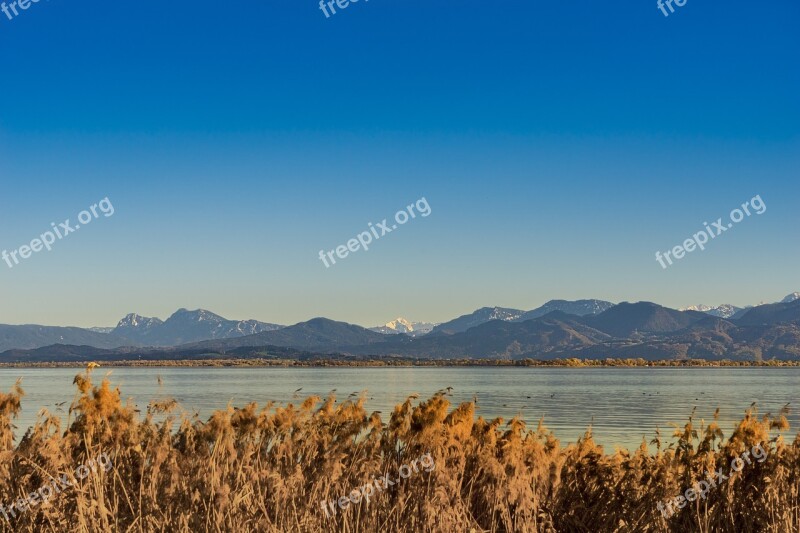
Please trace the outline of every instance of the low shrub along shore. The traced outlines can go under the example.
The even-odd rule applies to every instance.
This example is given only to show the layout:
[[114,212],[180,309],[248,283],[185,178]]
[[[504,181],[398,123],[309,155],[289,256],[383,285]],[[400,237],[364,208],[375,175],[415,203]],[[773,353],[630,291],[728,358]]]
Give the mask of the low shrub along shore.
[[[528,359],[420,359],[384,357],[377,359],[344,357],[296,359],[276,358],[214,358],[163,360],[155,359],[151,360],[141,359],[106,361],[100,360],[94,364],[105,367],[217,367],[236,366],[259,367],[371,367],[398,366],[435,367],[556,367],[584,368],[609,367],[800,367],[800,360],[782,360],[774,359],[758,361],[734,360],[675,359],[651,361],[640,358],[634,359],[580,359],[576,358],[544,360]],[[74,361],[0,362],[0,368],[82,368],[86,366],[86,360]]]

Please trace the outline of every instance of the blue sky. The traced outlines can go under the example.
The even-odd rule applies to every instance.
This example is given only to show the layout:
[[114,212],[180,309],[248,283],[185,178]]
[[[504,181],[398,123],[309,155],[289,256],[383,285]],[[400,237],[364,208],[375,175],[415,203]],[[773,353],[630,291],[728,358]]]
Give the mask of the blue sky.
[[[798,247],[800,170],[800,4],[786,0],[763,4],[735,1],[721,5],[691,0],[665,18],[653,2],[442,2],[363,0],[326,19],[315,2],[118,2],[42,0],[10,21],[0,12],[0,76],[4,87],[0,115],[0,250],[16,249],[107,196],[116,210],[10,269],[0,262],[0,324],[112,325],[128,311],[165,318],[179,307],[206,308],[228,317],[292,323],[319,315],[371,326],[399,316],[439,322],[488,304],[531,309],[552,298],[600,298],[616,301],[649,300],[672,306],[772,301],[800,288]],[[332,249],[424,195],[433,211],[327,269],[318,258],[319,249]],[[757,194],[768,210],[745,221],[664,271],[654,258]]]

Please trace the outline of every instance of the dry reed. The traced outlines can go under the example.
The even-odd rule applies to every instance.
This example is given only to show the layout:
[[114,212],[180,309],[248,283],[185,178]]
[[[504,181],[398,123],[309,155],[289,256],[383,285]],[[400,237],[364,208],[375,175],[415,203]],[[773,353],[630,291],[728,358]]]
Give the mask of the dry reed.
[[[19,414],[23,392],[18,383],[8,394],[0,393],[0,504],[10,504],[104,451],[111,457],[114,469],[91,476],[48,501],[7,520],[0,515],[3,531],[36,532],[88,531],[161,532],[354,532],[369,531],[428,532],[511,532],[800,531],[800,435],[787,444],[781,435],[788,427],[784,414],[760,416],[749,410],[732,435],[725,439],[716,423],[696,425],[692,419],[675,434],[669,447],[657,436],[652,454],[644,441],[638,450],[606,454],[588,431],[578,442],[564,446],[542,424],[531,430],[521,421],[477,418],[473,402],[452,408],[444,393],[417,404],[413,397],[396,407],[385,424],[379,413],[366,412],[363,398],[336,403],[335,398],[309,397],[299,404],[233,407],[218,411],[205,421],[177,414],[175,401],[152,402],[141,417],[105,379],[95,386],[88,370],[74,379],[78,389],[67,429],[62,429],[61,420],[42,409],[37,422],[15,444],[13,420]],[[756,443],[769,451],[766,462],[752,464],[701,499],[686,506],[667,522],[657,509],[657,503],[672,498]],[[430,452],[436,464],[434,471],[420,473],[327,518],[319,503],[340,497],[386,473],[395,477],[401,465]]]

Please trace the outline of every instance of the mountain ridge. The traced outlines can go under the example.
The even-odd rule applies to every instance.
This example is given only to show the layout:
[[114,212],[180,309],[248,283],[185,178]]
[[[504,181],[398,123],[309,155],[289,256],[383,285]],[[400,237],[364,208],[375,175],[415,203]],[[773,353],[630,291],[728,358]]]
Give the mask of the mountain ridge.
[[80,328],[31,325],[0,325],[0,352],[37,350],[52,345],[56,360],[62,353],[74,358],[71,346],[78,352],[86,352],[88,347],[121,353],[168,353],[172,349],[189,350],[248,351],[265,346],[325,353],[348,353],[381,356],[399,355],[432,358],[466,356],[475,357],[545,357],[566,356],[595,357],[603,354],[626,357],[635,352],[644,357],[724,357],[728,355],[747,358],[780,357],[800,357],[800,299],[794,292],[779,302],[746,308],[729,317],[718,317],[699,307],[678,311],[652,302],[622,302],[616,305],[602,300],[552,300],[531,311],[497,307],[485,307],[438,326],[426,335],[406,331],[415,324],[403,318],[387,323],[394,334],[320,317],[288,327],[251,320],[229,320],[206,310],[179,309],[165,320],[129,313],[110,332]]
[[243,336],[279,329],[284,326],[251,320],[230,320],[204,309],[189,310],[185,308],[180,308],[164,321],[157,318],[143,316],[133,313],[126,315],[111,333],[128,338],[143,346],[173,346],[213,339]]
[[523,315],[524,311],[516,309],[497,307],[482,307],[471,313],[460,316],[450,321],[440,324],[432,329],[431,334],[451,334],[461,332],[492,320],[498,320],[511,321],[516,319]]

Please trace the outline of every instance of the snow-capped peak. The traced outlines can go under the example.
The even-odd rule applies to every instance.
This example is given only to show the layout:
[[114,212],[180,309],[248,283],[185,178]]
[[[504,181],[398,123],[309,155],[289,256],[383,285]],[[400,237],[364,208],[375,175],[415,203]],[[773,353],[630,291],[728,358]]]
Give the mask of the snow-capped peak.
[[682,311],[688,311],[707,312],[715,308],[712,307],[707,305],[699,304],[701,305],[694,305],[679,309]]
[[161,324],[161,320],[157,318],[147,317],[142,316],[135,313],[130,313],[120,320],[117,325],[118,328],[130,327],[134,328],[143,327],[149,327]]
[[714,307],[700,304],[702,305],[695,305],[680,309],[682,311],[696,311],[705,313],[712,316],[726,319],[731,317],[741,310],[741,308],[728,304],[724,304]]
[[781,302],[782,303],[790,303],[799,299],[800,299],[800,292],[793,292],[785,297]]
[[486,307],[478,310],[475,314],[483,314],[487,315],[487,321],[492,320],[514,321],[524,314],[524,311],[520,310],[498,307],[494,307],[490,308]]
[[429,333],[437,324],[418,322],[413,322],[401,317],[399,317],[381,326],[370,328],[373,331],[385,334],[407,334],[413,336],[419,336]]
[[384,327],[403,333],[411,332],[415,330],[412,323],[403,317],[399,317],[394,320],[384,324]]

